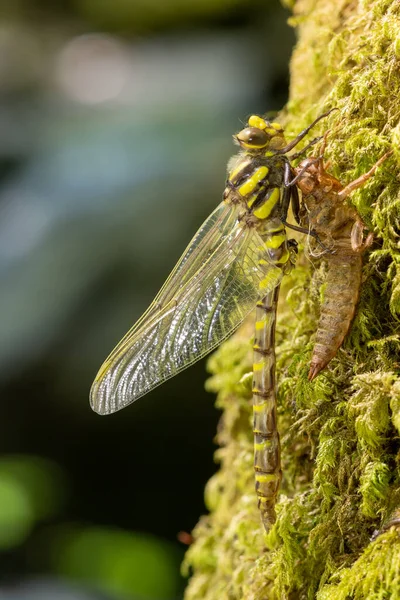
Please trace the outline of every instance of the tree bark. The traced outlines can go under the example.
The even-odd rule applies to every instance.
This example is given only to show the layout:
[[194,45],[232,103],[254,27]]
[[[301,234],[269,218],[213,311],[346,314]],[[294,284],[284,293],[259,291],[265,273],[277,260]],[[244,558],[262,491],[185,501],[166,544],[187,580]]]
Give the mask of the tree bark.
[[[400,377],[400,211],[398,170],[400,130],[400,1],[394,0],[299,0],[294,2],[291,24],[297,28],[298,40],[291,62],[290,101],[281,116],[289,140],[326,109],[337,107],[327,121],[322,121],[316,134],[331,129],[326,154],[331,163],[329,170],[345,184],[368,170],[391,147],[394,154],[365,186],[349,196],[374,238],[374,246],[364,255],[363,286],[355,320],[344,344],[326,370],[311,383],[307,379],[313,336],[316,328],[325,271],[325,264],[311,263],[301,252],[295,269],[282,285],[277,332],[277,382],[284,479],[277,508],[277,521],[271,532],[264,536],[254,490],[251,394],[252,333],[253,323],[251,319],[210,358],[208,389],[218,393],[217,406],[224,410],[217,438],[220,449],[215,453],[221,469],[207,484],[206,501],[210,514],[201,519],[194,532],[195,541],[187,553],[184,568],[192,573],[185,600],[227,600],[296,599],[339,600],[400,599]],[[370,540],[377,529],[382,533]]]

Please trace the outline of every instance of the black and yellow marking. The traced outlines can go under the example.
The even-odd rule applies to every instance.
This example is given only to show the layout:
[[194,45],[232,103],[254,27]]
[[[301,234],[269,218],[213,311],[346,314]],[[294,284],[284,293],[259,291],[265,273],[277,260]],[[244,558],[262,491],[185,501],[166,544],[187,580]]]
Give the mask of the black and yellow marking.
[[254,192],[258,188],[260,188],[262,184],[265,180],[268,174],[269,170],[267,166],[262,166],[257,168],[253,171],[252,175],[248,177],[247,181],[241,185],[238,189],[240,195],[245,198]]
[[272,123],[253,114],[248,121],[248,127],[242,130],[236,137],[243,149],[242,159],[235,162],[228,175],[228,183],[224,197],[241,204],[249,220],[257,227],[262,243],[259,248],[260,254],[258,261],[259,266],[264,267],[264,276],[259,283],[260,296],[266,296],[257,304],[255,328],[253,378],[253,395],[254,417],[256,490],[264,527],[268,530],[275,519],[274,507],[281,479],[279,434],[277,428],[275,381],[275,360],[274,345],[276,306],[282,271],[286,272],[291,263],[291,254],[287,241],[285,228],[282,222],[282,211],[287,210],[288,192],[290,200],[291,191],[287,192],[284,201],[283,195],[285,188],[285,169],[288,163],[281,152],[286,146],[283,129],[279,123]]
[[264,201],[253,210],[253,214],[258,218],[262,220],[267,219],[271,214],[274,208],[278,205],[280,198],[280,188],[275,187],[269,190],[265,195]]
[[[279,290],[278,282],[273,291],[266,294],[261,301],[257,302],[256,311],[255,332],[253,349],[254,353],[253,366],[253,430],[255,438],[254,447],[254,460],[256,491],[258,498],[258,504],[265,529],[268,531],[275,520],[275,504],[282,476],[280,457],[280,441],[277,423],[275,368],[275,330],[276,312]],[[259,264],[268,263],[281,267],[290,260],[290,255],[284,225],[277,218],[267,221],[262,234],[263,244],[260,249],[269,259],[259,259]],[[261,293],[264,289],[271,289],[271,279],[276,276],[276,269],[266,269],[265,277],[259,284]]]

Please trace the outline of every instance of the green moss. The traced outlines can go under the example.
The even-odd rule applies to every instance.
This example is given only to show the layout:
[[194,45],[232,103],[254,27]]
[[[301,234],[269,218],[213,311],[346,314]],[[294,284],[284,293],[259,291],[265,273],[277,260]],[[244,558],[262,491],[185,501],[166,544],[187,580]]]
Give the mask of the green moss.
[[392,530],[382,535],[375,541],[369,544],[359,559],[355,561],[351,568],[340,569],[332,578],[333,583],[323,586],[320,592],[316,596],[317,600],[397,600],[400,596],[400,538],[399,531],[394,528]]
[[319,132],[331,129],[326,153],[335,175],[345,184],[366,171],[391,147],[395,151],[367,184],[348,199],[358,210],[375,239],[372,250],[365,256],[363,287],[357,313],[350,335],[327,369],[311,384],[307,379],[313,333],[316,327],[325,268],[315,263],[313,268],[301,252],[296,268],[282,286],[277,333],[278,397],[284,478],[277,510],[277,523],[268,536],[263,534],[257,509],[252,470],[251,394],[248,382],[251,369],[251,320],[208,361],[212,376],[206,386],[217,395],[217,406],[224,410],[217,436],[219,471],[207,485],[206,499],[210,514],[202,518],[194,533],[195,541],[187,553],[185,568],[193,573],[186,594],[186,600],[256,600],[275,599],[360,600],[391,599],[400,598],[400,534],[394,527],[371,542],[371,536],[400,504],[400,232],[400,209],[398,167],[400,156],[400,33],[400,6],[396,0],[363,0],[357,3],[346,0],[291,0],[294,12],[291,22],[298,28],[298,43],[292,59],[290,100],[283,117],[290,138],[326,109],[334,106],[339,109],[320,124]]

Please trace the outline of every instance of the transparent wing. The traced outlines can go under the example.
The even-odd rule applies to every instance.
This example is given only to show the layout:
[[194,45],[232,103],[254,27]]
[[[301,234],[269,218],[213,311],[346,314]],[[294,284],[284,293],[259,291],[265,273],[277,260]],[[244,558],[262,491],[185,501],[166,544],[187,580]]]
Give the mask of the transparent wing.
[[139,328],[140,324],[147,319],[148,315],[154,313],[154,311],[159,310],[164,306],[172,299],[179,288],[187,282],[206,260],[212,255],[216,248],[231,232],[237,220],[238,212],[238,207],[221,202],[205,221],[196,233],[185,250],[183,254],[154,300],[147,310],[131,330],[127,333],[126,337],[130,336],[135,328]]
[[[165,285],[150,308],[118,345],[100,369],[91,390],[91,404],[93,409],[101,414],[109,414],[124,407],[198,360],[218,345],[235,330],[245,317],[254,307],[257,300],[278,285],[282,277],[282,270],[269,264],[259,265],[263,244],[255,229],[242,226],[237,220],[236,208],[228,213],[223,211],[208,229],[205,224],[195,237]],[[213,252],[208,248],[196,248],[195,240],[201,231],[205,232],[201,239],[213,244]],[[217,235],[220,243],[214,243]],[[259,289],[262,281],[262,295]],[[164,300],[160,307],[160,297]]]

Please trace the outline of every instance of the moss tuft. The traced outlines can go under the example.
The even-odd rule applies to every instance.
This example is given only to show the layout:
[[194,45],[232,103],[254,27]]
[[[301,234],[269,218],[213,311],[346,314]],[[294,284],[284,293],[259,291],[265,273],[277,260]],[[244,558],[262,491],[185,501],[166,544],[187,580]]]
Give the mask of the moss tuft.
[[322,587],[321,591],[316,596],[317,600],[397,600],[400,596],[400,532],[394,528],[392,530],[381,535],[376,541],[372,542],[350,568],[340,569],[332,578],[333,582]]

